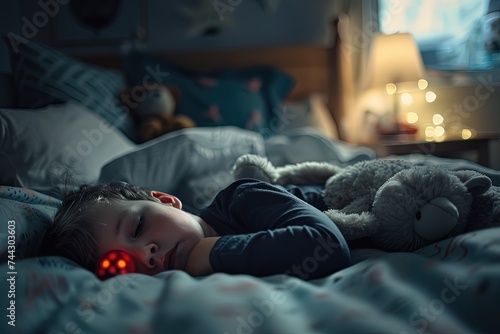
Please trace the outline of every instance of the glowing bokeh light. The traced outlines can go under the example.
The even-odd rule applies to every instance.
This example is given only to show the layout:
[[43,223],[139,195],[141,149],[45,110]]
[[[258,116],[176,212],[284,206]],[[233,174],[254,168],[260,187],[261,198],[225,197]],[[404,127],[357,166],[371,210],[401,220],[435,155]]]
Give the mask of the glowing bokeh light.
[[406,121],[411,124],[413,124],[417,122],[419,118],[417,113],[413,112],[410,112],[406,114]]
[[427,88],[428,87],[428,83],[427,80],[423,79],[420,79],[418,82],[418,88],[421,90],[423,90]]
[[127,264],[125,260],[121,259],[117,261],[117,267],[121,269],[125,268]]
[[427,126],[425,129],[425,136],[428,137],[434,137],[435,135],[435,128],[430,126]]
[[106,269],[110,266],[110,261],[106,259],[107,260],[103,260],[101,263],[101,268]]
[[440,126],[436,126],[434,130],[435,134],[435,136],[439,137],[444,135],[445,134],[445,130],[444,127]]
[[471,138],[472,136],[472,132],[468,129],[463,129],[461,135],[462,135],[462,139],[466,140]]
[[411,94],[409,93],[403,93],[401,96],[401,101],[403,105],[411,105],[413,102],[413,98]]
[[434,114],[432,120],[434,125],[439,125],[443,123],[444,121],[444,119],[442,115],[438,114]]
[[437,96],[434,92],[430,91],[425,93],[425,98],[428,103],[431,103],[435,101],[437,97]]
[[391,95],[395,93],[396,93],[397,89],[397,86],[396,85],[392,83],[388,83],[386,86],[386,90],[389,95]]

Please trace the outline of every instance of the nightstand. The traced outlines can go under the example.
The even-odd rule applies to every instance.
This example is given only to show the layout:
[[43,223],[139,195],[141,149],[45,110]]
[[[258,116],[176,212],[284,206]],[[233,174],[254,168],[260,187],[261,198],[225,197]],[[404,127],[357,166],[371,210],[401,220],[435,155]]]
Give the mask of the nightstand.
[[402,139],[398,140],[392,139],[382,140],[376,145],[372,147],[377,153],[377,157],[384,157],[390,155],[402,155],[419,153],[420,154],[428,154],[443,157],[458,158],[462,158],[474,161],[484,166],[490,167],[489,150],[489,144],[492,140],[496,140],[500,138],[500,133],[492,132],[483,132],[478,134],[473,138],[467,139],[455,138],[451,138],[440,141],[408,140]]

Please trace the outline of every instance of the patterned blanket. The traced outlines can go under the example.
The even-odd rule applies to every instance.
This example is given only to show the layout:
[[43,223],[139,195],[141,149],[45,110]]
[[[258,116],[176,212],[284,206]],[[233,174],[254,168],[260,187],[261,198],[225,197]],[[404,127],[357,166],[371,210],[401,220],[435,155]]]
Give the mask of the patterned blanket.
[[[54,257],[25,259],[17,263],[15,281],[9,281],[9,269],[6,262],[0,266],[6,285],[2,283],[2,308],[7,314],[0,326],[2,333],[218,333],[434,333],[496,333],[500,325],[500,315],[496,306],[500,295],[500,227],[461,235],[426,247],[414,253],[387,253],[374,256],[323,279],[309,282],[281,275],[260,279],[243,275],[216,274],[197,279],[179,271],[164,272],[153,277],[136,274],[124,275],[101,282],[90,273],[62,258]],[[9,302],[15,300],[14,327],[9,324]],[[15,290],[15,298],[6,299],[9,286]]]

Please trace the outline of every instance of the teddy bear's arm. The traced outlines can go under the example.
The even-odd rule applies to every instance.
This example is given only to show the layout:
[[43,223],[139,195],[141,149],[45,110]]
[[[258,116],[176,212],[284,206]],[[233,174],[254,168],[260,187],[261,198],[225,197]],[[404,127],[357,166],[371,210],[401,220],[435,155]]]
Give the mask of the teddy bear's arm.
[[258,155],[250,154],[246,154],[239,157],[236,161],[232,169],[232,173],[235,180],[246,178],[252,178],[267,182],[273,183],[277,176],[276,173],[276,168],[264,157]]
[[376,234],[379,224],[374,215],[369,212],[347,214],[334,209],[330,209],[323,212],[325,213],[339,229],[346,240],[355,240],[367,237],[371,237]]
[[340,172],[343,168],[324,162],[305,162],[301,163],[293,164],[276,168],[277,177],[274,183],[283,185],[287,184],[302,185],[307,184],[312,185],[310,184],[324,185],[327,179]]
[[275,184],[283,185],[290,184],[296,185],[315,184],[324,185],[326,181],[330,176],[334,175],[342,170],[342,168],[325,162],[305,162],[296,164],[292,164],[279,167],[275,167],[264,157],[251,154],[247,154],[238,158],[233,168],[233,175],[235,179],[248,178],[254,178]]

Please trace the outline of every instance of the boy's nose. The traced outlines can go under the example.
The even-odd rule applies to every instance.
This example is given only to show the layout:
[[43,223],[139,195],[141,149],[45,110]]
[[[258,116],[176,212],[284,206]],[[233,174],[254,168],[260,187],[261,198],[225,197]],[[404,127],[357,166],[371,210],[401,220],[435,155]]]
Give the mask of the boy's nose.
[[158,252],[158,247],[156,244],[152,243],[147,245],[146,245],[143,251],[143,255],[144,263],[146,267],[152,269],[156,267],[157,268],[162,265],[161,264],[160,255]]

